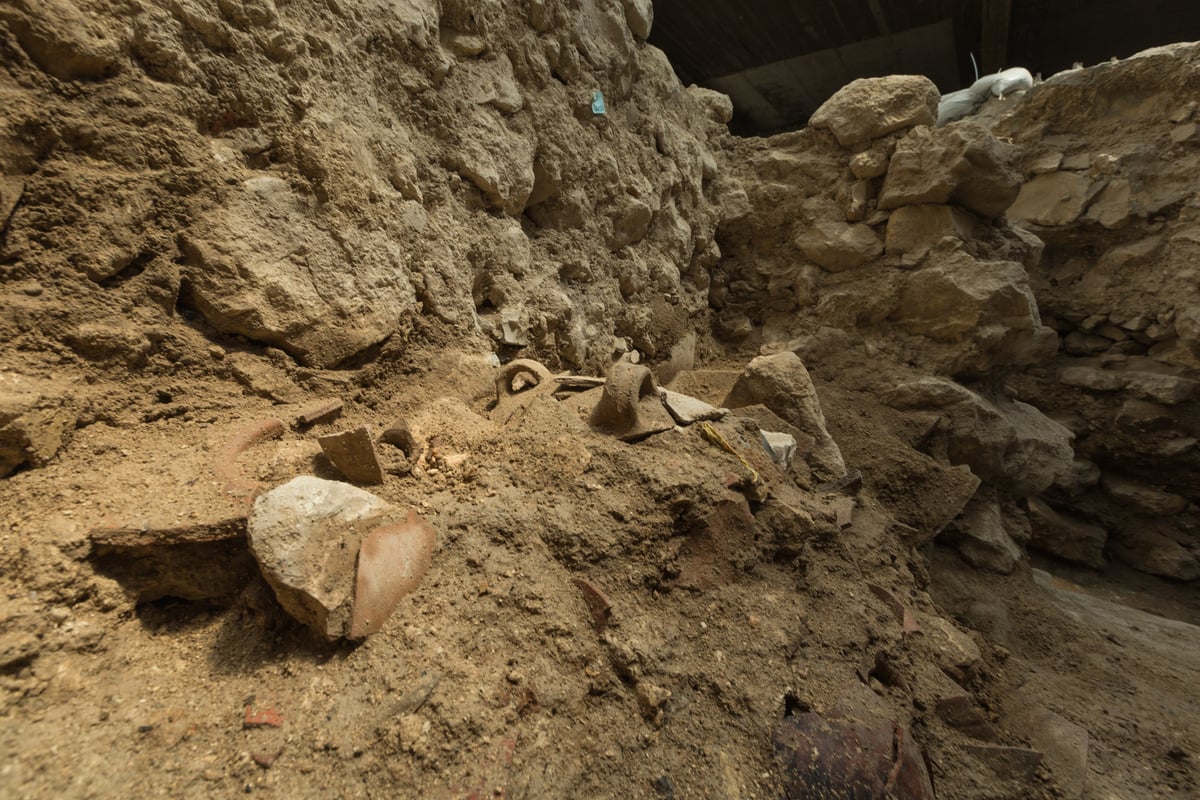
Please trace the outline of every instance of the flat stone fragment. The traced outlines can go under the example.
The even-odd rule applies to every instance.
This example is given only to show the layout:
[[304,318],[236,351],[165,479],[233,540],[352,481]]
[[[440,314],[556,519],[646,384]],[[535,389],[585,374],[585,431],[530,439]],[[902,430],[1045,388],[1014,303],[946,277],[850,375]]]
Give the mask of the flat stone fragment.
[[786,469],[794,456],[797,448],[797,441],[795,437],[787,433],[769,432],[760,430],[759,434],[761,443],[773,462]]
[[663,389],[661,392],[664,404],[671,415],[680,425],[689,425],[702,421],[710,421],[720,419],[729,414],[727,409],[715,407],[701,400],[679,393]]
[[999,737],[996,731],[965,694],[957,694],[937,699],[935,706],[936,714],[948,725],[977,740],[995,742]]
[[838,527],[843,530],[849,528],[853,523],[853,514],[857,503],[853,497],[840,497],[833,502],[833,509]]
[[352,430],[320,437],[318,440],[325,454],[336,468],[351,481],[355,483],[377,485],[383,483],[383,472],[368,429],[363,426]]
[[1012,696],[1006,705],[1005,726],[1011,731],[1027,737],[1044,754],[1045,760],[1064,796],[1073,800],[1082,797],[1086,785],[1089,744],[1089,736],[1087,731],[1056,713],[1032,701],[1025,691],[1021,691]]
[[1032,749],[986,744],[970,744],[966,746],[967,752],[974,756],[990,768],[999,776],[1017,779],[1026,784],[1032,783],[1036,777],[1037,770],[1043,759],[1042,753]]

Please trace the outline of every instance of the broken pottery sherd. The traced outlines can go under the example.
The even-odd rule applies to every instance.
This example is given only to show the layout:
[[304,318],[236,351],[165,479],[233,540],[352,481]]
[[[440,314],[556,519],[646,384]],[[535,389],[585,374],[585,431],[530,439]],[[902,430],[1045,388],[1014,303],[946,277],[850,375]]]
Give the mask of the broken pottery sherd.
[[401,599],[415,589],[429,566],[436,538],[433,528],[411,509],[405,522],[375,528],[363,541],[359,551],[354,602],[352,611],[349,638],[360,639],[379,631]]
[[932,800],[935,796],[923,756],[909,730],[884,714],[884,709],[874,709],[852,697],[846,697],[834,708],[823,714],[807,710],[784,717],[772,735],[776,757],[782,769],[785,796],[791,798],[854,798],[858,800],[884,800],[888,798],[907,798],[911,800]]
[[670,430],[675,427],[675,421],[668,412],[661,398],[652,373],[648,368],[623,359],[611,367],[597,403],[590,416],[589,421],[592,427],[628,442],[638,441],[654,434]]
[[383,484],[383,472],[368,429],[364,425],[354,429],[317,438],[327,458],[346,478],[355,483],[375,485]]

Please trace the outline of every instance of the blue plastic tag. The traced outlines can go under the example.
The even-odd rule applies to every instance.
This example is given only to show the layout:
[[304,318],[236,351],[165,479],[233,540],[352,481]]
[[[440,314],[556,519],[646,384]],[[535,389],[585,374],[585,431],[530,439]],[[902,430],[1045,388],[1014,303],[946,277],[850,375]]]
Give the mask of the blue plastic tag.
[[591,107],[594,115],[606,115],[606,109],[605,100],[602,91],[593,91],[593,98]]

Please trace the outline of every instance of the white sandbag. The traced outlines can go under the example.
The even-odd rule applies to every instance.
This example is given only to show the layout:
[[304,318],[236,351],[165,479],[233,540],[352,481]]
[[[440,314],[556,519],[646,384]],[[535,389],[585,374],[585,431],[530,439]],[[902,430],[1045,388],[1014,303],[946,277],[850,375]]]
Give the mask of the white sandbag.
[[983,103],[986,95],[978,96],[969,88],[942,95],[938,107],[937,125],[941,126],[975,113]]
[[1018,91],[1022,91],[1032,88],[1034,81],[1032,74],[1026,68],[1012,68],[1003,71],[994,76],[995,79],[990,88],[992,94],[1000,98]]
[[977,80],[968,88],[943,95],[939,103],[937,125],[941,126],[975,113],[991,95],[1001,98],[1013,93],[1031,88],[1034,82],[1032,74],[1026,68],[1010,68],[997,73],[983,76]]

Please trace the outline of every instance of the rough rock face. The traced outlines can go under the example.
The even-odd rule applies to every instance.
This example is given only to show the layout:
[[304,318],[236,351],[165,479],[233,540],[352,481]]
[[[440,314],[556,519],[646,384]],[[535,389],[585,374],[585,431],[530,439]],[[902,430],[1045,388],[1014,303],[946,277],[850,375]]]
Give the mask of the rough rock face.
[[[20,275],[71,289],[74,321],[115,333],[125,303],[141,307],[141,325],[168,324],[178,312],[212,329],[281,349],[305,366],[337,367],[385,341],[400,346],[420,315],[431,315],[464,334],[485,333],[504,346],[575,366],[605,367],[612,352],[633,345],[649,355],[667,352],[705,302],[717,215],[708,195],[716,171],[708,140],[723,131],[721,103],[704,90],[684,90],[661,52],[647,44],[653,9],[646,0],[543,0],[530,4],[419,0],[394,3],[214,2],[142,3],[133,8],[55,2],[6,4],[0,18],[8,33],[4,60],[33,81],[4,88],[6,115],[0,130],[0,212],[7,223],[6,260],[20,260]],[[56,329],[35,306],[2,323]],[[603,91],[606,114],[592,113],[592,92]],[[141,361],[157,351],[147,342]]]
[[[1195,488],[1183,477],[1197,473],[1200,307],[1193,301],[1200,239],[1196,189],[1200,152],[1192,134],[1200,76],[1198,48],[1185,46],[1056,77],[1006,105],[999,120],[991,103],[978,118],[934,129],[923,123],[911,84],[896,78],[856,82],[826,104],[813,119],[813,128],[833,131],[837,145],[810,130],[729,145],[718,239],[722,254],[709,294],[717,336],[769,352],[794,349],[833,380],[882,398],[925,433],[911,439],[914,448],[947,464],[968,466],[985,487],[948,533],[970,561],[1008,572],[1016,564],[1015,540],[1032,527],[1032,546],[1094,566],[1110,555],[1152,573],[1188,580],[1200,571],[1200,516]],[[1147,97],[1136,107],[1113,98]]]
[[969,121],[952,126],[933,129],[921,127],[898,141],[879,195],[879,208],[894,209],[909,205],[942,204],[953,202],[986,218],[993,218],[1003,213],[1017,198],[1022,178],[1010,165],[1014,148],[999,141],[984,128]]
[[[1076,520],[1076,530],[1106,531],[1111,555],[1147,572],[1183,580],[1200,576],[1200,496],[1192,477],[1199,471],[1200,369],[1194,320],[1200,236],[1200,143],[1191,138],[1200,83],[1200,47],[1185,45],[1151,51],[1125,61],[1058,75],[1031,90],[1025,100],[995,122],[995,129],[1022,149],[1021,165],[1029,178],[1008,217],[1045,241],[1043,261],[1030,269],[1031,285],[1048,324],[1057,331],[1061,343],[1057,355],[1012,380],[1013,388],[1059,418],[1076,434],[1075,451],[1095,472],[1087,482],[1059,482],[1045,496],[1056,512]],[[1138,96],[1136,106],[1122,100]]]

